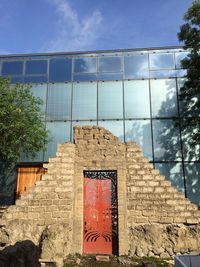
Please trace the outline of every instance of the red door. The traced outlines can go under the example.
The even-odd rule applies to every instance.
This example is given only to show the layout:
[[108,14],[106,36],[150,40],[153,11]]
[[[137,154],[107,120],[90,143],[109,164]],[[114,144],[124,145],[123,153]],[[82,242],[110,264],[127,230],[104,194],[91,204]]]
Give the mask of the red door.
[[117,203],[116,199],[116,186],[113,186],[113,179],[108,175],[112,172],[93,171],[91,172],[87,171],[89,172],[84,172],[84,245],[83,247],[84,253],[97,254],[114,254],[113,248],[116,247],[117,223],[117,217],[115,213],[117,209],[112,205]]

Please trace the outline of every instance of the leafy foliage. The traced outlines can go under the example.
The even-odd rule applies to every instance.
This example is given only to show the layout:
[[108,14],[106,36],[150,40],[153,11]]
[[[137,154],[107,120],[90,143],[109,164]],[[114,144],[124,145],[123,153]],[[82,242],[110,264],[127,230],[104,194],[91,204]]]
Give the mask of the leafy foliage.
[[185,119],[182,119],[182,130],[190,128],[190,140],[188,140],[192,146],[200,142],[200,1],[198,0],[193,2],[191,7],[188,10],[184,16],[185,23],[180,27],[180,31],[178,34],[179,40],[184,42],[184,48],[190,50],[189,54],[182,62],[182,67],[187,69],[187,73],[186,80],[180,90],[180,99],[182,103],[182,117]]
[[11,85],[9,79],[5,78],[1,78],[0,81],[0,158],[1,168],[9,168],[15,165],[19,159],[21,153],[23,153],[27,156],[33,158],[37,152],[45,148],[45,147],[48,142],[48,132],[45,130],[40,110],[40,106],[42,101],[38,98],[34,97],[31,92],[30,87],[21,84]]

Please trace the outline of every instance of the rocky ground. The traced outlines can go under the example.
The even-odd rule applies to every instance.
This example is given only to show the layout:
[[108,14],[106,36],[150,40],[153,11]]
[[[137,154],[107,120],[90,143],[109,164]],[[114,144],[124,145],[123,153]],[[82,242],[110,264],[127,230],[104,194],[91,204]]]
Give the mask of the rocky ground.
[[106,258],[99,261],[98,261],[94,255],[89,255],[85,256],[79,255],[75,255],[77,256],[68,256],[68,258],[66,258],[64,267],[76,267],[80,266],[89,267],[136,267],[173,267],[174,265],[172,260],[168,260],[153,258],[142,258],[134,257],[120,256],[122,257],[111,256],[109,257],[109,261],[105,261],[107,260]]

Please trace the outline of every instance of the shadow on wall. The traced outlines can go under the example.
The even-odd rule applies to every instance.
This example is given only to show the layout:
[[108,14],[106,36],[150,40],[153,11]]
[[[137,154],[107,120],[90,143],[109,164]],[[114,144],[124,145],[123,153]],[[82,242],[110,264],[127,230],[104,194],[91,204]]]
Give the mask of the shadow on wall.
[[6,247],[5,249],[0,252],[0,267],[40,267],[39,258],[39,249],[33,242],[29,240],[26,240],[21,242],[17,242],[15,245]]

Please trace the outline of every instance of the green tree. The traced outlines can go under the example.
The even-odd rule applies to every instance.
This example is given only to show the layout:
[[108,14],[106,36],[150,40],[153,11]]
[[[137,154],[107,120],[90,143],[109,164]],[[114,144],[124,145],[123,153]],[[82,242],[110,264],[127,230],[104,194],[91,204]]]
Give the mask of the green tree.
[[45,147],[48,142],[48,133],[45,129],[42,119],[42,115],[40,111],[40,105],[42,104],[42,100],[33,96],[29,86],[20,84],[12,85],[10,84],[10,80],[6,78],[1,78],[0,81],[0,159],[1,175],[6,173],[6,171],[10,170],[19,160],[20,154],[24,154],[28,157],[33,158],[37,152],[45,148]]
[[181,111],[183,118],[181,122],[183,132],[187,127],[187,133],[189,128],[190,135],[188,142],[193,146],[200,143],[200,1],[198,0],[193,2],[191,6],[185,14],[184,19],[185,23],[180,27],[180,31],[178,35],[179,40],[184,42],[184,49],[188,49],[189,53],[187,57],[182,61],[182,67],[187,70],[186,80],[183,85],[180,89]]

